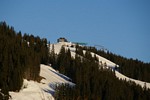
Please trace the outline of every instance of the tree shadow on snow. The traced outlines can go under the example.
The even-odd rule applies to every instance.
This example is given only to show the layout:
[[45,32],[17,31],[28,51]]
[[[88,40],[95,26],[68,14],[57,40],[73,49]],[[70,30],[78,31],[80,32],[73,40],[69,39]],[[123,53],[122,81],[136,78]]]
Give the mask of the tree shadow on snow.
[[52,89],[43,89],[43,91],[44,91],[51,94],[53,96],[54,96],[56,87],[59,83],[49,83],[49,85],[48,86]]
[[68,81],[72,81],[70,78],[60,73],[58,73],[54,71],[49,69],[50,71],[64,79]]
[[53,97],[55,92],[54,90],[47,89],[43,89],[43,91],[48,93],[52,95]]

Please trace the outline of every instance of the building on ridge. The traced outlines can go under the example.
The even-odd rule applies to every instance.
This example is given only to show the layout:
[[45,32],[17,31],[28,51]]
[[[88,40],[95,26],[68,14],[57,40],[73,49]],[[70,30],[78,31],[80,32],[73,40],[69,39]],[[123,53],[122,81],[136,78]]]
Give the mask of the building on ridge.
[[62,37],[61,36],[58,40],[57,38],[57,42],[68,42],[66,38]]

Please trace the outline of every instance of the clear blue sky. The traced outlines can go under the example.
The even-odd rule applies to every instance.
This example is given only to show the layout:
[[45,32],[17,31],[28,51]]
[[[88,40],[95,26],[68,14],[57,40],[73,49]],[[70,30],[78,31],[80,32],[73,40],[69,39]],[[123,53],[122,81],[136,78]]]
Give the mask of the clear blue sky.
[[65,37],[71,41],[85,42],[91,45],[102,45],[114,53],[119,54],[128,58],[136,58],[145,62],[150,62],[150,0],[0,0],[0,21],[6,21],[9,25],[14,27],[17,32],[20,31],[23,33],[29,33],[37,36],[37,35],[41,37],[45,37],[52,42],[56,42],[56,39],[60,37]]

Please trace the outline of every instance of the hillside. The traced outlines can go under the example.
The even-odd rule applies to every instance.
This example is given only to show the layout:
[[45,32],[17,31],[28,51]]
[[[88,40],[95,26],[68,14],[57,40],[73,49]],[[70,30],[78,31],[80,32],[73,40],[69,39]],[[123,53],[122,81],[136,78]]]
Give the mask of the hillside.
[[[50,66],[42,65],[41,63],[40,67],[41,69],[40,74],[43,78],[40,83],[37,82],[24,80],[24,84],[23,87],[25,87],[19,93],[17,92],[9,92],[12,97],[12,100],[35,100],[33,99],[39,100],[43,100],[41,99],[48,100],[53,100],[54,98],[53,96],[55,92],[55,85],[63,83],[69,83],[71,85],[75,85],[67,80],[69,80],[69,78],[59,73],[51,67]],[[117,71],[115,71],[115,75],[120,79],[126,80],[129,81],[129,80],[135,82],[135,83],[140,85],[140,86],[144,87],[145,83],[146,83],[147,88],[150,88],[150,83],[143,82],[138,80],[135,80],[131,78],[127,77],[126,76],[122,74]],[[55,49],[55,53],[58,54],[59,54],[60,50],[61,50],[61,46],[65,46],[67,50],[68,49],[71,49],[71,56],[74,57],[75,57],[75,48],[71,47],[69,48],[68,44],[69,45],[73,45],[69,43],[64,43],[63,42],[59,43],[53,44]],[[92,56],[96,55],[99,59],[99,62],[105,63],[109,66],[108,67],[113,69],[116,65],[116,64],[98,55],[91,52]],[[84,52],[85,54],[85,51]]]
[[24,80],[24,84],[23,86],[24,88],[19,91],[21,92],[9,92],[12,98],[10,99],[15,100],[54,100],[53,96],[52,95],[54,94],[55,90],[55,85],[65,83],[67,83],[71,85],[75,85],[67,80],[68,78],[69,80],[69,78],[59,73],[51,67],[46,65],[41,64],[40,67],[41,67],[40,76],[44,77],[43,78],[40,83],[37,82]]
[[[62,46],[63,46],[67,49],[70,49],[71,53],[71,56],[75,58],[75,46],[74,48],[70,46],[72,45],[76,45],[71,43],[71,42],[58,42],[60,43],[52,44],[51,47],[52,49],[52,45],[54,45],[56,55],[57,54],[59,54],[61,47]],[[147,88],[150,88],[150,83],[138,80],[133,79],[122,74],[116,70],[115,71],[116,78],[117,76],[120,80],[121,79],[129,81],[132,81],[141,86],[144,87],[146,83]],[[96,56],[99,60],[99,62],[103,63],[102,64],[106,63],[107,67],[113,69],[117,66],[118,67],[120,66],[111,61],[101,56],[99,56],[99,55],[92,52],[91,51],[91,55],[94,57],[95,54]],[[85,54],[86,51],[84,49],[83,53]]]
[[[14,100],[35,100],[33,99],[42,100],[56,99],[65,100],[78,100],[90,99],[95,100],[111,100],[109,99],[118,100],[150,100],[150,83],[144,81],[136,80],[132,77],[126,76],[127,72],[133,73],[137,76],[136,79],[140,78],[141,79],[147,80],[150,78],[147,76],[144,78],[145,75],[149,75],[149,64],[145,64],[138,61],[131,60],[122,58],[121,59],[114,55],[107,53],[101,53],[101,51],[84,46],[77,44],[65,41],[66,42],[60,41],[64,39],[63,37],[58,43],[52,44],[48,43],[46,38],[41,39],[40,37],[27,34],[22,35],[21,32],[15,32],[14,28],[9,26],[3,21],[0,25],[0,45],[0,63],[0,99],[7,100],[9,99]],[[121,74],[119,71],[121,67],[125,74]],[[133,65],[137,65],[139,69],[134,72],[135,66]],[[130,67],[123,68],[125,65]],[[133,70],[130,72],[131,68]],[[113,59],[115,62],[114,64]]]
[[[71,80],[70,79],[62,74],[58,73],[59,72],[49,66],[43,65],[41,63],[40,67],[41,71],[40,72],[40,76],[44,77],[43,78],[40,83],[37,82],[24,80],[24,87],[26,87],[27,88],[23,88],[19,93],[17,92],[9,92],[12,97],[12,100],[35,100],[33,99],[39,100],[43,100],[41,99],[48,100],[54,100],[54,97],[53,97],[55,93],[55,86],[62,83],[69,83],[71,85],[75,85],[67,80]],[[52,50],[52,46],[54,46],[54,50],[56,54],[59,54],[60,51],[62,46],[66,48],[67,49],[65,50],[70,49],[71,55],[74,59],[76,54],[75,51],[76,47],[71,47],[71,45],[75,45],[70,43],[64,42],[59,42],[61,43],[51,44],[50,49],[51,47],[50,51]],[[132,81],[141,86],[144,87],[146,83],[147,88],[150,88],[150,83],[145,82],[144,82],[130,78],[122,74],[115,70],[115,76],[119,78],[127,81]],[[113,70],[116,66],[120,67],[119,66],[103,57],[100,56],[92,52],[90,52],[93,57],[95,56],[99,59],[100,65],[102,62],[102,64],[106,63],[107,67],[107,69],[111,68]],[[86,52],[87,51],[83,51],[84,55]]]
[[[52,44],[50,47],[51,54],[52,56],[55,51],[56,55],[52,57],[54,58],[57,57],[57,62],[53,63],[56,69],[60,71],[62,73],[70,77],[72,81],[77,85],[73,88],[66,86],[60,86],[56,89],[55,98],[58,99],[71,99],[73,98],[74,100],[79,99],[79,100],[88,99],[108,100],[113,99],[118,100],[122,99],[127,100],[140,100],[143,96],[144,98],[143,99],[148,100],[149,98],[149,83],[145,82],[144,82],[130,78],[122,74],[115,69],[120,66],[107,59],[95,53],[88,50],[82,48],[87,48],[80,45],[80,46],[70,42],[58,42],[60,43]],[[127,97],[125,95],[131,95]],[[147,91],[146,93],[143,91]]]

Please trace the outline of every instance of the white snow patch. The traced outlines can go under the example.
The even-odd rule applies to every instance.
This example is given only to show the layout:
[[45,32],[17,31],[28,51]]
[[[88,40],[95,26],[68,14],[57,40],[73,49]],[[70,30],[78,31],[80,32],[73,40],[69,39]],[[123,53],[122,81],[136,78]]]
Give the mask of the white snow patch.
[[[54,50],[56,54],[59,54],[60,51],[62,46],[64,46],[67,50],[69,47],[70,51],[75,51],[75,44],[74,44],[70,42],[57,42],[59,43],[51,44],[50,47],[50,52],[52,49],[53,44],[54,46]],[[72,48],[72,46],[73,46],[73,47]]]

